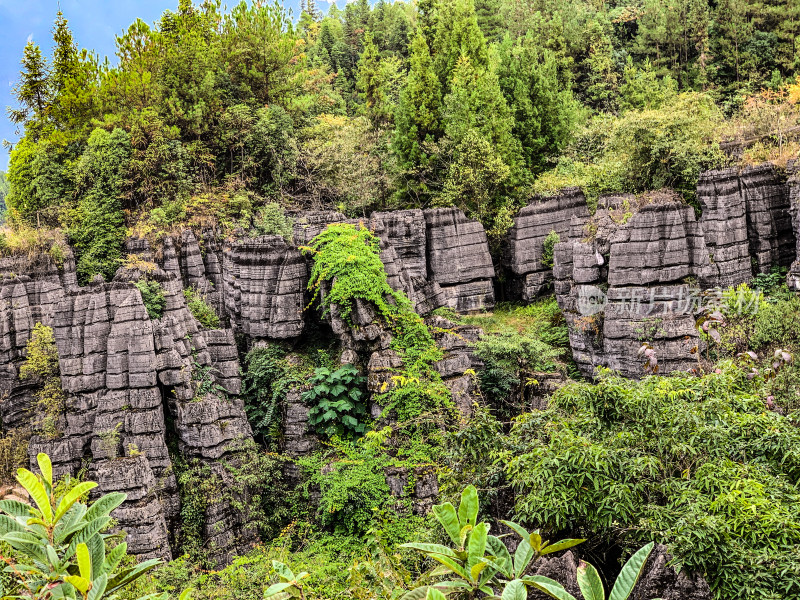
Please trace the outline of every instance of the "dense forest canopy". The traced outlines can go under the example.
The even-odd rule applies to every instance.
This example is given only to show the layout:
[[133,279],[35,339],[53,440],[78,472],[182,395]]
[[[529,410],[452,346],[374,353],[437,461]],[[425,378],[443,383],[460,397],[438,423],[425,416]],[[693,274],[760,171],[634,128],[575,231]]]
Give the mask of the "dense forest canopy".
[[[335,206],[354,216],[382,207],[458,205],[485,224],[491,235],[507,230],[512,213],[534,193],[579,183],[591,194],[674,186],[691,199],[697,172],[724,161],[716,144],[722,134],[745,136],[796,123],[791,85],[796,67],[800,4],[784,0],[557,1],[483,0],[356,1],[323,13],[311,0],[294,24],[279,3],[242,3],[228,9],[211,0],[196,4],[183,0],[152,26],[139,19],[117,38],[117,62],[102,61],[73,38],[65,14],[56,16],[51,52],[31,42],[24,49],[20,77],[14,89],[17,105],[7,112],[24,137],[11,150],[8,203],[13,223],[61,226],[77,242],[96,226],[88,215],[99,204],[117,216],[108,216],[106,242],[117,244],[124,225],[158,228],[209,216],[228,224],[247,218],[266,199],[288,207]],[[112,273],[116,252],[104,250],[83,267],[88,272]],[[747,118],[749,132],[734,124],[749,110],[760,118]]]

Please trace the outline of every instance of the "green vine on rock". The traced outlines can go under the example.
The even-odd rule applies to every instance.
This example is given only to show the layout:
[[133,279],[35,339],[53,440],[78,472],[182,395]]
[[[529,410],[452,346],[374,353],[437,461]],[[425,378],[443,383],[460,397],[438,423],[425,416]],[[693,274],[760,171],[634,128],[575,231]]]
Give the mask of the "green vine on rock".
[[393,334],[391,348],[403,359],[403,366],[397,370],[392,386],[386,385],[379,400],[386,410],[397,410],[399,420],[413,419],[425,411],[452,405],[449,391],[434,368],[434,363],[444,358],[423,319],[416,313],[410,300],[403,292],[392,289],[388,282],[386,271],[380,259],[379,239],[363,225],[331,224],[311,241],[310,245],[300,249],[311,256],[314,262],[308,286],[314,293],[312,303],[318,298],[323,283],[329,283],[329,289],[325,291],[323,315],[329,314],[332,306],[336,305],[342,319],[353,327],[351,315],[356,299],[372,304]]

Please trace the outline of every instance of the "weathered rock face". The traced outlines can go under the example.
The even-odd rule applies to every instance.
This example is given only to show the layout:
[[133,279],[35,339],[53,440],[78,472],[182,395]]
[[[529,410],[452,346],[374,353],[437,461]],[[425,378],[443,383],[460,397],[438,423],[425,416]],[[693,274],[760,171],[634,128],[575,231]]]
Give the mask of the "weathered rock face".
[[784,177],[774,165],[767,163],[738,170],[733,168],[710,171],[701,174],[696,194],[703,210],[700,220],[713,265],[713,284],[722,287],[730,287],[750,281],[754,273],[765,273],[774,265],[788,266],[795,257],[795,239],[789,210],[790,194]]
[[664,545],[657,545],[649,557],[645,565],[639,580],[632,593],[631,600],[650,600],[654,598],[660,598],[664,600],[709,600],[714,597],[709,586],[703,577],[689,573],[684,570],[679,572],[668,564],[671,559]]
[[[6,387],[8,397],[0,405],[4,429],[29,423],[33,384],[18,381],[18,373],[33,325],[38,322],[52,327],[58,352],[61,382],[65,395],[65,411],[58,420],[59,435],[51,438],[36,432],[28,446],[32,462],[39,451],[51,455],[56,474],[75,473],[88,463],[90,476],[99,482],[101,492],[124,491],[128,499],[112,514],[127,533],[129,549],[138,556],[168,558],[179,511],[177,483],[166,441],[168,434],[177,436],[177,448],[184,458],[204,461],[220,478],[229,477],[220,464],[220,458],[232,458],[233,441],[252,437],[240,398],[239,361],[231,330],[202,330],[185,305],[182,282],[177,275],[151,268],[145,276],[162,284],[166,306],[160,319],[150,319],[135,283],[144,273],[121,268],[113,282],[98,280],[80,289],[75,282],[74,262],[69,254],[61,270],[48,261],[38,265],[5,262],[9,270],[24,268],[32,275],[0,279],[0,309],[2,364],[0,383]],[[246,523],[227,502],[211,502],[206,521],[206,540],[220,562],[250,541],[244,532]],[[141,242],[128,245],[144,259],[149,249]],[[199,269],[192,272],[192,284],[198,284]],[[173,430],[167,429],[165,416],[168,411]],[[215,522],[213,516],[224,514],[224,519]]]
[[518,297],[525,301],[532,301],[542,293],[553,280],[553,273],[551,268],[542,263],[545,238],[554,230],[564,241],[568,235],[572,218],[576,217],[579,221],[584,222],[590,217],[585,197],[579,188],[568,188],[558,195],[550,198],[537,198],[529,205],[523,208],[515,219],[515,224],[509,233],[508,254],[505,261],[512,272],[512,297]]
[[440,208],[425,211],[427,249],[428,253],[428,278],[440,287],[444,304],[459,312],[466,312],[491,308],[495,302],[493,283],[495,272],[489,252],[487,236],[480,223],[468,220],[462,211],[454,208]]
[[4,430],[29,425],[35,382],[18,380],[19,368],[25,357],[25,348],[36,322],[52,325],[57,306],[67,293],[77,288],[73,255],[68,253],[60,269],[48,254],[43,254],[32,260],[26,257],[9,257],[0,259],[0,389],[2,425]]
[[[692,301],[708,278],[710,265],[702,231],[695,220],[693,210],[672,195],[662,193],[643,199],[644,204],[623,215],[618,211],[600,208],[588,226],[582,227],[579,219],[573,219],[569,240],[556,245],[554,253],[556,285],[556,296],[570,327],[570,339],[576,363],[585,375],[591,376],[596,366],[606,366],[632,378],[642,374],[637,352],[644,342],[655,347],[662,372],[690,369],[694,360],[691,350],[699,342],[695,326],[696,308]],[[587,227],[593,235],[586,236]]]
[[746,206],[741,196],[738,170],[730,168],[705,172],[700,175],[697,190],[697,196],[702,208],[701,225],[703,229],[712,264],[712,272],[716,284],[722,287],[732,287],[745,282],[749,282],[752,277],[752,268],[750,256]]
[[796,292],[800,292],[800,163],[796,160],[790,161],[787,167],[787,186],[789,191],[790,213],[793,229],[796,241],[795,258],[791,265],[787,278],[788,287]]
[[226,253],[226,268],[231,270],[224,275],[226,281],[231,281],[226,298],[225,306],[231,319],[241,333],[255,340],[267,338],[280,339],[295,338],[301,335],[304,325],[303,315],[305,292],[307,282],[306,263],[298,249],[289,246],[280,236],[265,236],[255,239],[245,239],[234,243]]

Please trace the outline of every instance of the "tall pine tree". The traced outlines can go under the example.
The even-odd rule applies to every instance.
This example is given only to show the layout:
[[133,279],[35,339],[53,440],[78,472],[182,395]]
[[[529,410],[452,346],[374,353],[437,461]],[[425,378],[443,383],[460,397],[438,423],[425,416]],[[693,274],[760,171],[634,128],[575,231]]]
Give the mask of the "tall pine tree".
[[32,41],[28,41],[24,49],[23,58],[21,62],[22,67],[19,80],[11,90],[19,106],[14,109],[8,108],[8,114],[11,121],[30,130],[30,134],[36,139],[45,120],[47,111],[52,95],[52,86],[47,61],[42,55],[40,47]]

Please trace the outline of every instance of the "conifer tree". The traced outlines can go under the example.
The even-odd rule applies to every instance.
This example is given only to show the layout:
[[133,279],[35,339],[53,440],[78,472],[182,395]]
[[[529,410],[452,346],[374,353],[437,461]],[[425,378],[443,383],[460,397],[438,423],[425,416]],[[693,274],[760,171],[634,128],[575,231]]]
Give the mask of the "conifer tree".
[[408,167],[417,164],[426,158],[421,146],[425,141],[433,142],[440,135],[440,122],[441,92],[438,78],[435,73],[429,49],[422,31],[419,29],[411,44],[410,69],[406,85],[402,92],[396,116],[396,127],[393,144],[394,150],[400,158],[401,165]]
[[[34,123],[43,124],[51,97],[51,84],[50,75],[46,59],[42,55],[40,47],[30,40],[25,47],[21,64],[20,78],[16,85],[12,88],[12,92],[20,107],[8,110],[9,117],[12,122],[26,127]],[[34,127],[31,133],[35,139],[38,135]]]
[[373,36],[370,32],[366,32],[364,38],[364,50],[361,55],[357,73],[357,88],[364,102],[368,112],[372,110],[378,101],[378,96],[380,93],[380,80],[379,76],[380,66],[380,61],[378,49],[373,40]]
[[436,72],[444,92],[449,91],[453,71],[457,63],[462,56],[468,57],[473,68],[480,70],[485,69],[488,63],[488,54],[486,41],[478,25],[473,0],[443,0],[439,7],[438,23],[433,50]]

